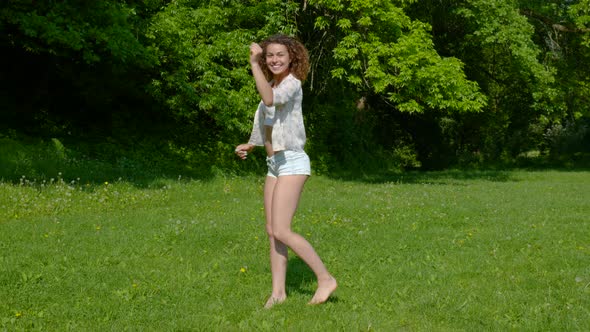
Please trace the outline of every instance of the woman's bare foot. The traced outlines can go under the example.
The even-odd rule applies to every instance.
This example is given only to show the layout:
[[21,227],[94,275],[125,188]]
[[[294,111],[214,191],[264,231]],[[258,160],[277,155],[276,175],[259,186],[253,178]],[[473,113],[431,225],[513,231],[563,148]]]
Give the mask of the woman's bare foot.
[[318,287],[313,297],[309,303],[310,305],[321,304],[327,301],[330,296],[337,288],[337,283],[335,278],[331,277],[324,281],[318,281]]
[[279,304],[285,301],[286,300],[286,296],[284,297],[277,297],[271,296],[267,301],[265,305],[264,306],[265,309],[269,309],[273,307],[274,305]]

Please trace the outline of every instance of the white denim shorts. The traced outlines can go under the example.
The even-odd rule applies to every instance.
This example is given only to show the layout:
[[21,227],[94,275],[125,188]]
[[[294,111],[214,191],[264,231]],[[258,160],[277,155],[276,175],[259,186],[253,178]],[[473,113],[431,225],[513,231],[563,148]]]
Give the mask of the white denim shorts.
[[289,175],[311,175],[310,159],[306,153],[302,151],[297,151],[285,150],[277,152],[272,156],[266,158],[267,162],[268,170],[267,176],[274,177]]

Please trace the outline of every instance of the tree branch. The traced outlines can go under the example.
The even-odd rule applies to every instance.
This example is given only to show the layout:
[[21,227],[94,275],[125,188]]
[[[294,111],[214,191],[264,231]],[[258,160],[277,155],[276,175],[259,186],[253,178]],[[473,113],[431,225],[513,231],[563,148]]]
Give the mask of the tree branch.
[[522,15],[536,19],[551,27],[556,30],[561,32],[574,33],[585,33],[590,32],[590,28],[581,28],[569,27],[559,23],[554,22],[552,19],[542,15],[529,9],[521,9],[520,12]]

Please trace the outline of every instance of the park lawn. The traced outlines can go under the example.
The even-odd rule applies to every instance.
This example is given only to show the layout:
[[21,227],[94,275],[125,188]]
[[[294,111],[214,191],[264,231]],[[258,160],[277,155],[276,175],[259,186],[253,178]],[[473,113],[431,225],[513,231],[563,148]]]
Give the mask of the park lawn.
[[200,330],[384,331],[397,330],[421,331],[526,330],[590,331],[590,172],[577,171],[449,171],[346,180],[315,176],[308,181],[293,228],[308,238],[339,282],[339,289],[328,303],[318,306],[306,306],[315,289],[314,276],[302,261],[291,255],[288,276],[288,301],[269,310],[261,308],[270,292],[268,246],[263,225],[262,177],[219,177],[208,180],[160,179],[141,184],[125,181],[85,184],[84,179],[35,181],[23,178],[19,183],[0,183],[0,330],[155,331]]

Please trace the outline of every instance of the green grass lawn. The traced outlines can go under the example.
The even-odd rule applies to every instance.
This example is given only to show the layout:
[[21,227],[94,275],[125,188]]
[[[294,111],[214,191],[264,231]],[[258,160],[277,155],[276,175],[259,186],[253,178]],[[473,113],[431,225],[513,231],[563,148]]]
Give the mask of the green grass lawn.
[[433,173],[410,173],[388,178],[341,180],[315,176],[308,181],[293,227],[309,239],[341,285],[327,305],[306,306],[315,289],[314,276],[301,260],[292,255],[288,274],[288,301],[267,311],[262,307],[270,292],[270,275],[262,206],[262,177],[220,178],[200,181],[163,179],[140,185],[124,181],[86,184],[83,179],[38,182],[23,178],[20,183],[0,183],[0,330],[149,331],[223,330],[362,331],[369,330],[448,331],[505,330],[530,331],[590,331],[590,172],[545,171],[467,172],[453,171]]

